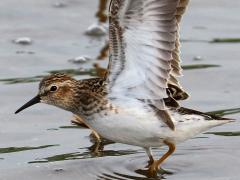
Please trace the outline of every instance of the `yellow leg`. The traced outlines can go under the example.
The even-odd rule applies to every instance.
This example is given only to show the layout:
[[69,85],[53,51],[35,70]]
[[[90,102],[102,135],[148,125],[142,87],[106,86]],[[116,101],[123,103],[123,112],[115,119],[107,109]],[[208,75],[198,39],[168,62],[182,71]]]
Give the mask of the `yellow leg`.
[[107,8],[108,0],[99,0],[99,9],[97,13],[96,12],[96,16],[99,18],[99,22],[103,22],[103,23],[107,21],[107,14],[106,16],[105,12]]
[[169,150],[158,160],[153,162],[149,169],[149,175],[152,177],[156,176],[158,169],[159,171],[160,166],[168,157],[174,153],[175,149],[176,149],[175,144],[172,143],[167,141],[163,141],[165,142],[163,143],[169,147]]
[[85,128],[89,128],[82,118],[81,117],[77,115],[73,115],[73,119],[71,121],[72,123]]
[[101,138],[99,134],[88,125],[87,125],[81,117],[77,115],[74,115],[74,120],[73,118],[72,123],[76,124],[80,126],[88,128],[92,130],[92,133],[97,142],[101,143],[99,142],[101,142]]
[[97,58],[99,60],[101,60],[105,59],[108,55],[109,47],[109,42],[107,42],[101,50],[100,53]]
[[92,131],[92,133],[98,143],[100,143],[102,140],[99,134],[94,130],[90,128]]

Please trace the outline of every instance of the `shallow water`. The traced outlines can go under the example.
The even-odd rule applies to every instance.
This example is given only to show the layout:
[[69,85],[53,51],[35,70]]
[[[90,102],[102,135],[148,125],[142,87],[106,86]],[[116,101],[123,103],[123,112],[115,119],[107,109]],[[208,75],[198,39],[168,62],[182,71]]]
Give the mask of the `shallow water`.
[[[21,6],[17,6],[18,0],[2,0],[0,4],[1,37],[0,42],[0,124],[0,180],[14,180],[20,177],[25,180],[36,179],[64,180],[77,179],[148,179],[144,170],[148,160],[144,151],[140,148],[106,141],[100,145],[95,143],[90,136],[89,130],[71,125],[72,114],[46,105],[41,104],[31,108],[18,115],[14,115],[15,110],[34,95],[37,91],[38,82],[43,76],[57,71],[69,73],[80,79],[103,74],[108,60],[94,60],[78,65],[70,63],[69,59],[83,55],[87,55],[93,58],[97,57],[100,49],[104,47],[105,37],[97,38],[88,37],[84,33],[87,27],[96,20],[94,16],[97,5],[96,1],[80,0],[53,1],[45,0],[38,1],[28,0],[21,1]],[[239,13],[240,2],[233,0],[229,0],[227,5],[225,0],[193,0],[184,19],[182,30],[182,54],[184,73],[181,84],[191,93],[191,99],[183,103],[184,106],[227,117],[239,119],[240,111],[239,92],[240,78],[239,45],[236,41],[240,38]],[[178,145],[176,153],[163,164],[163,168],[173,173],[157,177],[156,179],[182,180],[209,179],[223,180],[227,179],[238,180],[240,175],[239,169],[240,165],[240,138],[239,134],[240,122],[237,122],[209,130],[195,138]],[[16,44],[11,41],[20,37],[29,37],[33,40],[29,45]],[[166,151],[165,147],[158,149],[154,149],[154,154],[157,158]],[[197,56],[203,57],[198,62],[193,59]],[[217,40],[217,43],[209,43]]]

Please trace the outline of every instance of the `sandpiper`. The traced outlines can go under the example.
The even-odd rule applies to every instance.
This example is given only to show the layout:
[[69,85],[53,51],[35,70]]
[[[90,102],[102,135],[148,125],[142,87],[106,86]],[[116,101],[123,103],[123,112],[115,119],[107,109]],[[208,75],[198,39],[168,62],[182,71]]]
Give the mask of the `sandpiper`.
[[[179,26],[181,19],[189,0],[112,0],[109,9],[110,59],[107,75],[103,78],[97,78],[82,80],[76,80],[64,74],[56,74],[45,77],[40,83],[38,95],[15,112],[17,113],[34,104],[41,102],[59,107],[82,117],[87,125],[104,137],[113,141],[143,147],[146,151],[151,162],[149,169],[149,174],[154,175],[159,168],[161,163],[175,151],[175,145],[195,136],[200,133],[216,126],[231,122],[233,120],[214,116],[197,111],[185,108],[179,106],[178,100],[185,100],[188,96],[178,82],[177,77],[181,75],[181,70],[179,54]],[[154,160],[151,151],[151,147],[159,147],[167,144],[170,150],[158,160]]]

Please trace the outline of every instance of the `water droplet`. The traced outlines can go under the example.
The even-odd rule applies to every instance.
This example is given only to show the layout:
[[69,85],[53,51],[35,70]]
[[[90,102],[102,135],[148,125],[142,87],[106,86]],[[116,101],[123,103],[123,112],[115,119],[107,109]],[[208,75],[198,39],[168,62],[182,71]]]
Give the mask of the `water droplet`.
[[80,64],[88,62],[89,61],[93,59],[88,56],[79,56],[71,59],[69,59],[69,62],[77,64]]
[[63,8],[67,6],[66,2],[62,1],[55,1],[57,2],[53,3],[53,7],[58,8]]
[[200,61],[204,59],[200,56],[195,56],[193,59],[193,60],[198,61]]
[[18,50],[17,52],[16,50],[16,54],[35,54],[35,52],[31,51]]
[[86,34],[90,36],[103,36],[107,34],[107,27],[102,23],[98,23],[96,24],[97,23],[93,24],[87,28],[89,29],[86,30]]
[[24,45],[28,45],[32,44],[32,42],[31,38],[27,37],[20,37],[12,41],[15,42],[13,43]]

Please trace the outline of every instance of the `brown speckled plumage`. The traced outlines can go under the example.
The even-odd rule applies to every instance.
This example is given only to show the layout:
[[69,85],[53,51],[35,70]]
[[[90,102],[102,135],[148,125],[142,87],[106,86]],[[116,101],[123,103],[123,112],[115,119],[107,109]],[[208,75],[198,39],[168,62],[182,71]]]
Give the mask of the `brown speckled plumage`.
[[[58,74],[51,75],[44,78],[41,82],[39,86],[39,91],[42,96],[42,100],[49,104],[53,104],[64,109],[68,110],[72,112],[81,112],[82,115],[89,115],[94,113],[99,112],[105,109],[108,102],[106,98],[107,93],[105,80],[102,78],[96,78],[81,80],[77,80],[67,75],[58,73]],[[52,85],[58,86],[58,91],[52,94],[49,90]],[[71,107],[71,109],[68,108]]]

